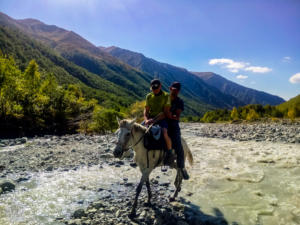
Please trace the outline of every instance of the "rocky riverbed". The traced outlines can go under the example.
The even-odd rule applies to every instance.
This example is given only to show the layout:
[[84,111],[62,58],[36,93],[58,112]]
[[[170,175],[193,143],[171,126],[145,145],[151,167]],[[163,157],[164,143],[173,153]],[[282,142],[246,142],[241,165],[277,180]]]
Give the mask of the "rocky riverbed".
[[173,180],[175,176],[174,170],[162,173],[158,167],[151,176],[151,185],[153,192],[153,206],[144,205],[147,195],[145,189],[141,192],[136,220],[129,220],[128,215],[140,174],[131,156],[121,162],[112,156],[112,149],[117,138],[113,135],[101,136],[71,135],[0,140],[0,209],[0,224],[274,224],[274,221],[282,221],[276,224],[300,224],[300,185],[299,181],[300,153],[300,127],[296,124],[195,124],[183,123],[182,134],[186,139],[194,155],[195,163],[193,167],[187,167],[192,179],[184,182],[178,201],[169,204],[168,198],[174,191]]
[[300,123],[295,123],[287,122],[283,122],[273,123],[256,123],[226,124],[222,123],[200,124],[183,123],[182,126],[183,129],[192,128],[189,130],[196,135],[202,137],[215,138],[219,138],[228,139],[236,141],[251,141],[251,140],[260,142],[265,141],[273,142],[294,143],[300,143]]

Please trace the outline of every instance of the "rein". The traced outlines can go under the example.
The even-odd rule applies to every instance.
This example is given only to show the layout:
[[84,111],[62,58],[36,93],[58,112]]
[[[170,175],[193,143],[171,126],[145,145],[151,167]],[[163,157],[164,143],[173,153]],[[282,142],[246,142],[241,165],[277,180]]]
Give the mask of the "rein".
[[[163,114],[162,112],[160,113],[153,118],[153,122],[147,129],[140,139],[133,145],[130,146],[126,149],[125,150],[127,151],[131,148],[135,147],[144,137],[149,131],[154,124],[158,121],[158,118]],[[132,129],[131,132],[131,136],[133,137],[132,133]]]
[[[144,137],[149,131],[153,125],[152,123],[147,129],[145,132],[137,142],[133,145],[129,146],[126,150],[126,151],[131,148],[132,148],[138,144]],[[133,136],[131,131],[131,133],[132,138]]]

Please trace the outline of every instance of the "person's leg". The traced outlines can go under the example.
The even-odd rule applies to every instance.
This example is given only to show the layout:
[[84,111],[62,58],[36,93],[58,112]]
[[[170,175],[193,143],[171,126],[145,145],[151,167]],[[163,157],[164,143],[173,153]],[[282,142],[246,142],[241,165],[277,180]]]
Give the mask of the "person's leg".
[[189,179],[189,176],[185,168],[184,161],[184,152],[181,141],[181,136],[179,124],[174,124],[176,125],[172,127],[172,137],[171,135],[173,142],[173,148],[174,148],[177,155],[177,166],[180,170],[184,179],[186,180]]
[[164,137],[166,144],[168,150],[171,150],[172,148],[172,142],[168,134],[168,124],[166,120],[165,119],[160,121],[159,120],[159,124],[162,129]]
[[164,137],[167,147],[168,150],[171,150],[172,148],[172,142],[169,136],[166,128],[161,129],[163,130],[163,133]]
[[172,129],[172,132],[170,132],[170,135],[172,139],[172,145],[177,155],[177,167],[180,168],[184,168],[184,152],[182,146],[181,140],[181,136],[180,129],[178,123],[176,124],[171,124],[173,125],[169,127]]

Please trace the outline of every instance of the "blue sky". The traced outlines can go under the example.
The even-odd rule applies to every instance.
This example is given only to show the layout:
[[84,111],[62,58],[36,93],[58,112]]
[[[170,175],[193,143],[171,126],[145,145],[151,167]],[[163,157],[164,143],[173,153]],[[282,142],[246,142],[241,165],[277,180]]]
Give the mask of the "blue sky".
[[73,30],[97,46],[109,46],[113,45],[142,53],[148,57],[193,71],[211,71],[219,74],[228,79],[248,87],[274,94],[287,99],[300,94],[300,0],[177,0],[71,0],[0,0],[0,10],[15,19],[34,18],[48,24],[53,24],[68,30]]

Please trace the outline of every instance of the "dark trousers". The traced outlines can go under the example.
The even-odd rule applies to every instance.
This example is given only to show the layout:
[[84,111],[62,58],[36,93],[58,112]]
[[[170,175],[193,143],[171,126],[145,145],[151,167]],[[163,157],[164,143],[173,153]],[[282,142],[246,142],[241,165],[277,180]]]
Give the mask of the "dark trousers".
[[181,141],[181,134],[179,124],[179,122],[174,120],[169,120],[168,123],[168,131],[169,137],[170,137],[172,142],[172,146],[175,151],[177,155],[177,164],[178,168],[184,168],[184,152]]

